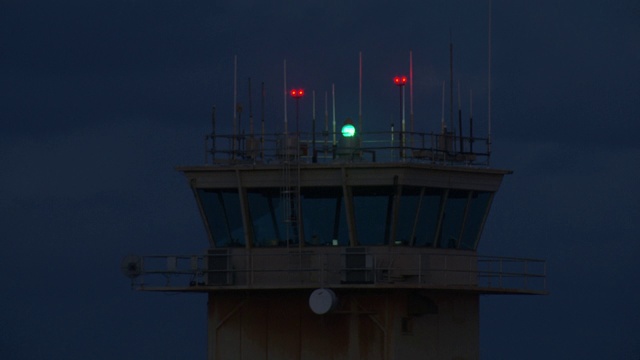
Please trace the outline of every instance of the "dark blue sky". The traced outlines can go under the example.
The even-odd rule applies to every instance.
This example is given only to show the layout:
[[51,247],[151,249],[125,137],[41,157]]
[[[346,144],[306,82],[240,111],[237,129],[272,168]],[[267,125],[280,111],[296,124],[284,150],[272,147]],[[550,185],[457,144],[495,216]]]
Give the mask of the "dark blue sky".
[[[206,358],[205,296],[133,293],[119,269],[120,259],[128,253],[200,253],[208,244],[189,188],[174,166],[203,163],[202,138],[209,130],[211,106],[217,105],[220,123],[232,115],[233,57],[237,54],[242,91],[247,78],[266,83],[270,126],[277,130],[282,113],[282,62],[286,58],[289,84],[318,92],[319,108],[335,82],[338,117],[357,116],[358,52],[363,53],[364,123],[369,129],[386,129],[397,112],[397,90],[391,83],[392,76],[408,72],[408,52],[413,50],[416,128],[435,131],[439,127],[442,81],[448,79],[450,30],[453,36],[455,76],[465,93],[474,90],[474,117],[480,129],[487,126],[487,3],[483,1],[369,1],[358,4],[335,1],[66,1],[0,1],[0,230],[0,270],[4,276],[0,313],[0,359],[149,359]],[[640,1],[517,1],[493,0],[492,72],[493,166],[513,170],[496,199],[478,251],[482,254],[548,259],[550,296],[486,296],[481,299],[481,359],[638,359],[640,355],[640,191],[637,185],[640,171]],[[310,118],[310,98],[302,102],[302,114]]]

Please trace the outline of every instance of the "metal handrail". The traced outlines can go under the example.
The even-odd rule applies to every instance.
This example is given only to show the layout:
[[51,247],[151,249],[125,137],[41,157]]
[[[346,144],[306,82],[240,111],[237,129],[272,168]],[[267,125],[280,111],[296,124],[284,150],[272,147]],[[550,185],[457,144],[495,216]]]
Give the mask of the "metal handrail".
[[[303,253],[285,251],[265,254],[253,251],[224,255],[155,255],[142,257],[138,276],[132,279],[134,287],[141,289],[148,287],[162,287],[168,290],[190,286],[207,287],[223,285],[229,288],[238,288],[317,287],[357,285],[393,287],[398,286],[445,288],[452,287],[462,287],[480,290],[509,290],[541,293],[546,292],[546,264],[545,260],[507,257],[479,256],[470,254],[394,252],[390,253],[367,253],[359,254],[347,253],[307,252]],[[229,266],[213,267],[206,260],[212,257],[224,258]],[[364,265],[346,263],[347,256],[364,256]],[[212,277],[219,279],[212,282]]]
[[[337,160],[378,162],[399,161],[445,164],[488,165],[490,156],[488,138],[456,136],[450,133],[412,132],[403,132],[404,142],[396,138],[400,133],[392,131],[378,131],[376,132],[363,132],[355,138],[343,138],[340,133],[332,133],[318,132],[314,133],[302,132],[288,134],[274,133],[261,135],[239,134],[213,134],[205,137],[205,163],[209,163],[218,164],[253,162],[264,162],[271,163],[291,160],[290,156],[296,154],[296,161],[308,163],[317,162],[322,163],[333,162]],[[334,135],[342,140],[333,144]],[[460,140],[464,146],[459,146]],[[476,148],[471,147],[475,144]]]

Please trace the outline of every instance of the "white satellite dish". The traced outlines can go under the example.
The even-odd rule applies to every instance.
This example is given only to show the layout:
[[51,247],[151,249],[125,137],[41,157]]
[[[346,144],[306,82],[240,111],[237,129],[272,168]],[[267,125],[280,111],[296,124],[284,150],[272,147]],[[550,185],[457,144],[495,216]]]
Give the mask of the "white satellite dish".
[[325,314],[329,312],[335,308],[337,304],[337,299],[336,295],[332,290],[324,288],[320,288],[313,291],[309,298],[309,306],[313,312],[319,315]]

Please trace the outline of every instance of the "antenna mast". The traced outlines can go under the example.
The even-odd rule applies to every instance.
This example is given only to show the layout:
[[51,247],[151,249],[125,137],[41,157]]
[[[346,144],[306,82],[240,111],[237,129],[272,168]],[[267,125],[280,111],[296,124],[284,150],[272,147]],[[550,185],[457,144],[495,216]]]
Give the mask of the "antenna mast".
[[[492,141],[491,136],[491,61],[492,45],[491,41],[492,33],[491,35],[492,29],[492,4],[491,0],[489,0],[488,28],[488,136],[487,151],[490,156],[491,150],[491,145]],[[489,155],[486,160],[489,161],[490,157]]]
[[405,153],[406,137],[405,115],[405,86],[401,86],[400,89],[401,94],[400,98],[401,102],[401,136],[401,145],[402,149],[401,153],[401,157],[405,157]]
[[459,143],[460,141],[459,147],[460,153],[464,152],[463,138],[462,127],[462,118],[461,103],[460,82],[459,80],[458,82],[458,113],[459,133]]
[[337,142],[336,141],[336,115],[335,96],[335,84],[332,84],[332,99],[333,105],[332,103],[333,109],[333,130],[332,128],[333,134],[333,145],[335,146]]
[[316,103],[315,90],[313,90],[312,93],[312,162],[315,163],[317,162],[316,141]]
[[264,149],[265,127],[265,95],[266,97],[264,82],[262,82],[261,85],[261,141],[260,139],[261,147],[261,158],[264,159]]
[[324,140],[324,153],[325,159],[328,155],[327,152],[328,148],[327,144],[328,138],[328,121],[329,117],[328,112],[328,93],[329,92],[325,91],[325,111],[324,116],[325,114],[324,121],[325,119],[324,126],[324,132],[323,136]]
[[284,130],[285,138],[288,133],[287,116],[287,91],[286,70],[286,60],[287,59],[283,60],[283,79],[284,99]]
[[410,93],[410,130],[412,134],[414,131],[414,121],[413,100],[413,68],[412,55],[412,51],[410,51],[409,56],[409,63],[410,67],[409,71]]
[[450,29],[450,124],[451,128],[450,131],[454,132],[454,128],[453,107],[453,49],[452,36],[452,32]]
[[444,112],[445,102],[445,81],[443,81],[442,86],[442,101],[441,120],[441,130],[443,137],[445,134],[446,129]]
[[252,139],[254,135],[253,113],[252,108],[252,99],[251,82],[251,78],[249,77],[248,81],[249,101],[249,111],[250,131],[250,135]]
[[360,50],[359,55],[359,108],[358,112],[359,122],[359,130],[357,131],[361,132],[362,130],[362,53]]
[[469,117],[470,115],[469,122],[469,129],[470,133],[469,144],[470,149],[469,152],[473,154],[473,140],[474,142],[473,133],[473,111],[472,113],[473,105],[473,94],[471,89],[470,92],[470,112]]
[[237,55],[234,55],[234,78],[233,101],[233,129],[232,152],[232,159],[235,159],[235,155],[237,136]]
[[[212,109],[212,119],[211,117],[212,123],[212,132],[210,136],[212,140],[211,155],[212,153],[212,163],[215,163],[216,151],[216,106],[213,106]],[[205,152],[205,163],[207,158],[207,157]]]

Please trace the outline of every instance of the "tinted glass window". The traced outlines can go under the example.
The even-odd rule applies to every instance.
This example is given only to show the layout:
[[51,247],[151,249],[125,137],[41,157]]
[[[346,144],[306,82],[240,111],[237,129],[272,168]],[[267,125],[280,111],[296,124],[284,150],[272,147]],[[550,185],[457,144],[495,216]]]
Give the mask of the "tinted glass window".
[[199,200],[205,216],[205,223],[209,230],[216,247],[245,246],[245,236],[242,224],[242,217],[240,209],[240,199],[237,189],[198,189],[197,192]]
[[357,229],[358,243],[361,245],[380,245],[388,243],[389,235],[391,224],[394,193],[392,186],[378,187],[370,186],[372,187],[354,187],[352,190],[355,220]]
[[[251,221],[251,225],[253,228],[253,246],[257,247],[270,246],[286,246],[288,240],[289,244],[297,243],[298,233],[295,218],[290,218],[286,222],[284,221],[286,201],[281,197],[279,189],[275,188],[264,188],[262,189],[251,189],[247,190],[247,196]],[[296,206],[289,201],[289,206]],[[287,214],[291,215],[291,211]]]
[[484,219],[491,196],[491,192],[473,192],[470,202],[461,243],[459,248],[475,250],[478,238],[479,238]]
[[346,217],[346,212],[341,187],[318,187],[314,188],[305,188],[301,189],[302,214],[306,244],[310,246],[318,246],[335,245],[345,246],[349,244],[349,238]]
[[417,221],[415,231],[415,246],[433,246],[434,239],[436,234],[442,201],[443,191],[438,189],[426,189],[418,205]]
[[413,235],[414,227],[417,223],[418,207],[422,189],[419,187],[414,187],[404,186],[402,190],[397,216],[396,228],[395,245],[411,245],[417,236]]
[[450,190],[447,197],[442,220],[442,225],[438,243],[437,246],[443,248],[454,248],[458,247],[459,239],[461,232],[469,193],[468,191],[454,190]]

